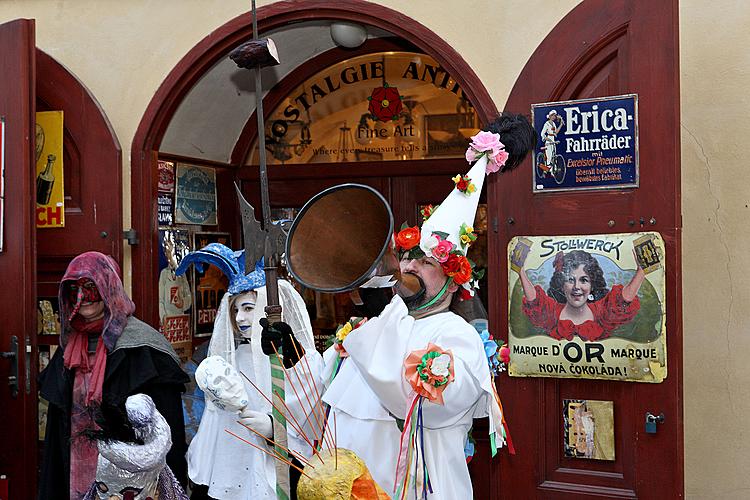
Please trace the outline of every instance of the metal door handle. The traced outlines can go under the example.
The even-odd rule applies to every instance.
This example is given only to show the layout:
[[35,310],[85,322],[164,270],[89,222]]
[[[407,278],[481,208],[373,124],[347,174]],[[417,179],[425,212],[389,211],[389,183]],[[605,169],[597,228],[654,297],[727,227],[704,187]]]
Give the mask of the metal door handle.
[[12,398],[17,398],[19,386],[18,377],[18,339],[15,335],[10,337],[10,351],[6,352],[0,352],[0,358],[9,358],[11,363],[10,374],[8,377],[8,384],[10,387]]

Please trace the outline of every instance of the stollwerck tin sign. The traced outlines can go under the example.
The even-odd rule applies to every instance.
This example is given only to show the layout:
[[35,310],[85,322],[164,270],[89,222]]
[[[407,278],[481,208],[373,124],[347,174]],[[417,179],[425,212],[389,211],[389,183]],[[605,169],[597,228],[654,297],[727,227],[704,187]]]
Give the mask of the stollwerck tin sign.
[[535,104],[531,107],[532,119],[537,139],[532,177],[533,192],[566,191],[632,188],[639,186],[638,127],[638,94],[617,96]]
[[175,223],[180,224],[213,225],[217,225],[217,205],[215,172],[213,168],[209,168],[183,164],[177,164],[175,206]]

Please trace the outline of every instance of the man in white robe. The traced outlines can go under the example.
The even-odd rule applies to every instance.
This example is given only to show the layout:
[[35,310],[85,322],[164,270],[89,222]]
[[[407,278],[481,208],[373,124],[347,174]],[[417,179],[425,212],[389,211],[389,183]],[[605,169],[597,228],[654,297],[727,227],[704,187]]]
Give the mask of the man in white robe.
[[[459,316],[449,311],[450,303],[459,285],[451,284],[441,298],[429,308],[419,312],[409,310],[400,296],[396,296],[378,317],[372,319],[346,337],[342,345],[349,355],[323,398],[336,414],[337,446],[352,450],[364,460],[374,478],[386,492],[393,492],[401,434],[395,418],[404,420],[415,393],[404,376],[403,360],[413,351],[426,348],[429,342],[453,353],[455,377],[443,393],[444,405],[426,401],[423,405],[426,459],[433,493],[430,497],[448,499],[471,498],[472,488],[464,453],[464,444],[473,419],[486,416],[492,393],[490,374],[482,342],[475,329]],[[426,293],[422,303],[427,303],[439,293],[447,279],[434,257],[423,257],[419,259],[402,261],[402,271],[419,276],[425,284]],[[330,352],[325,356],[327,363],[332,356]],[[334,423],[330,416],[329,425]]]
[[[422,293],[412,295],[406,288],[397,287],[398,293],[379,315],[348,333],[341,344],[333,347],[324,354],[326,365],[324,380],[329,385],[322,399],[332,407],[327,424],[336,425],[337,445],[351,450],[364,460],[372,475],[384,491],[394,494],[398,489],[395,483],[402,474],[397,471],[402,435],[396,420],[405,420],[417,393],[406,375],[405,360],[417,350],[421,357],[430,344],[452,355],[453,380],[436,390],[442,390],[442,403],[425,397],[422,403],[423,446],[420,439],[418,455],[425,461],[429,478],[429,499],[472,499],[473,492],[464,452],[464,444],[474,418],[488,417],[492,454],[506,442],[502,412],[481,338],[470,324],[449,310],[459,290],[463,297],[472,296],[481,274],[466,257],[470,245],[477,237],[472,227],[486,173],[510,170],[520,164],[535,142],[533,128],[523,116],[504,113],[484,131],[473,137],[465,158],[473,164],[467,175],[454,177],[455,188],[438,208],[428,215],[421,228],[404,228],[393,238],[399,254],[401,276],[420,281]],[[407,479],[415,471],[413,484],[407,480],[405,491],[409,499],[421,495],[424,479],[411,458],[407,466]],[[431,376],[440,375],[432,364],[419,375]],[[341,352],[347,357],[336,363]],[[418,385],[420,377],[410,377]]]

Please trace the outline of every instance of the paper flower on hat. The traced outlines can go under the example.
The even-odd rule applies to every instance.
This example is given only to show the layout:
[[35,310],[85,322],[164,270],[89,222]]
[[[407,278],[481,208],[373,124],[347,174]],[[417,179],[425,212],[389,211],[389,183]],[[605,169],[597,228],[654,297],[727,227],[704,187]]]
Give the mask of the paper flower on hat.
[[439,206],[438,204],[434,206],[430,204],[431,205],[427,205],[420,209],[420,214],[423,218],[423,222],[426,221]]
[[452,178],[457,190],[467,196],[471,195],[472,193],[476,191],[476,186],[471,182],[471,178],[467,175],[461,175],[459,174]]
[[250,274],[245,274],[244,261],[244,250],[235,252],[223,244],[217,243],[212,243],[199,250],[189,253],[183,258],[175,272],[178,276],[185,273],[191,264],[196,266],[197,271],[202,271],[205,264],[210,264],[215,266],[225,274],[229,280],[228,292],[233,295],[240,294],[261,287],[265,285],[265,275],[263,269],[263,259],[257,262],[255,268]]
[[505,150],[505,146],[500,140],[500,135],[498,134],[486,131],[481,131],[472,137],[472,141],[465,155],[466,159],[469,163],[473,163],[480,158],[486,156],[489,160],[486,166],[486,174],[496,172],[504,166],[510,154]]
[[459,233],[460,240],[462,247],[467,247],[476,241],[477,237],[472,226],[468,226],[467,224],[463,223],[461,226]]
[[403,106],[401,97],[396,87],[389,87],[386,83],[384,86],[373,89],[371,96],[368,97],[369,105],[368,109],[371,115],[377,120],[385,122],[397,120],[402,110]]
[[447,351],[434,344],[429,343],[426,349],[412,351],[406,359],[404,363],[406,377],[412,387],[417,394],[424,397],[437,404],[444,404],[442,394],[448,384],[454,380],[453,356],[451,351]]

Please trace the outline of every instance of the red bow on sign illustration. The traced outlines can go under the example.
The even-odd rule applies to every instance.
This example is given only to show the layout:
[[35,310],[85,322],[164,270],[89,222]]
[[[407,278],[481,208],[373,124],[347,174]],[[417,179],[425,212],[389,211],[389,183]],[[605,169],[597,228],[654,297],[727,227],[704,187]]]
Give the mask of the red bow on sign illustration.
[[385,122],[398,119],[403,107],[400,95],[396,87],[389,87],[386,83],[384,86],[373,89],[371,96],[368,97],[369,103],[369,113],[376,119]]

